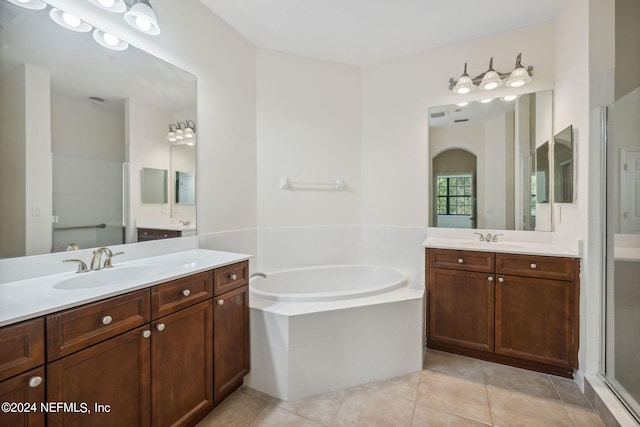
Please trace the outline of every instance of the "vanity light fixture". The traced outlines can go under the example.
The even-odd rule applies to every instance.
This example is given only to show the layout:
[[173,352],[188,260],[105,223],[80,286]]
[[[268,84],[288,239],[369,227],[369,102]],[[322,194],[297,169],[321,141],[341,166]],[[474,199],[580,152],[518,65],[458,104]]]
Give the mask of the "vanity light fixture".
[[462,102],[455,104],[458,106],[463,107],[468,105],[470,103],[468,102],[464,101],[466,102]]
[[115,13],[121,13],[126,12],[127,6],[124,0],[89,0],[89,2],[98,7],[104,10]]
[[52,20],[61,26],[67,29],[78,32],[87,32],[92,31],[93,27],[72,14],[68,13],[56,8],[52,8],[49,14]]
[[31,10],[42,10],[46,8],[47,4],[44,2],[40,0],[7,0],[8,2],[20,7]]
[[160,27],[159,29],[157,18],[148,0],[137,0],[137,1],[131,8],[131,9],[124,14],[124,19],[130,26],[143,33],[150,35],[156,35],[160,34]]
[[508,95],[501,98],[503,101],[507,101],[507,102],[515,100],[517,97],[517,95]]
[[185,143],[188,145],[194,145],[196,126],[194,120],[186,120],[183,122],[177,122],[177,124],[169,124],[169,131],[166,136],[166,139],[170,142]]
[[484,104],[486,104],[491,102],[495,99],[491,98],[486,98],[488,99],[482,99],[480,102]]
[[112,34],[96,28],[93,32],[93,36],[94,40],[102,46],[109,49],[117,51],[124,51],[129,47],[128,43],[123,41],[116,36]]
[[510,73],[499,73],[493,69],[493,56],[490,60],[489,65],[489,69],[485,72],[472,79],[467,73],[467,63],[465,63],[464,73],[457,81],[452,78],[449,79],[449,89],[458,94],[465,94],[470,92],[477,87],[484,90],[491,90],[500,86],[504,83],[507,87],[519,87],[531,82],[533,66],[524,67],[521,63],[521,53],[517,55],[515,69]]

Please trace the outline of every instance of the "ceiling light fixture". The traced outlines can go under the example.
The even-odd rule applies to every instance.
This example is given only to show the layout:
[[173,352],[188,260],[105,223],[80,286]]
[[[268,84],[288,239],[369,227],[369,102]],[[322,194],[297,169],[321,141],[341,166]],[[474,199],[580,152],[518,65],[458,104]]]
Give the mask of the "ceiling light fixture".
[[533,66],[524,67],[521,63],[521,53],[517,55],[515,69],[510,73],[499,73],[493,69],[493,56],[490,60],[489,65],[489,69],[485,72],[472,79],[467,73],[467,63],[465,63],[464,73],[457,81],[452,78],[449,79],[449,89],[458,94],[466,94],[478,87],[484,90],[491,90],[496,88],[504,83],[508,87],[520,87],[532,81],[532,76]]
[[52,8],[49,14],[52,20],[61,26],[69,30],[80,32],[90,32],[93,28],[92,26],[78,18],[75,15],[68,13],[56,8]]
[[93,32],[93,36],[94,40],[102,46],[109,49],[117,51],[124,51],[129,47],[128,43],[123,41],[116,36],[112,34],[96,28]]
[[137,3],[132,6],[131,9],[124,14],[125,21],[131,26],[141,32],[151,35],[157,35],[161,33],[158,25],[157,18],[148,0],[138,0]]
[[89,2],[98,7],[104,10],[115,13],[121,13],[125,12],[127,8],[126,3],[122,0],[89,0]]
[[177,124],[169,124],[169,131],[166,136],[166,138],[169,142],[181,144],[194,145],[195,143],[195,138],[196,126],[194,120],[186,120],[183,122],[177,122]]
[[42,10],[46,8],[47,4],[44,2],[40,0],[8,0],[8,2],[20,7],[31,10]]

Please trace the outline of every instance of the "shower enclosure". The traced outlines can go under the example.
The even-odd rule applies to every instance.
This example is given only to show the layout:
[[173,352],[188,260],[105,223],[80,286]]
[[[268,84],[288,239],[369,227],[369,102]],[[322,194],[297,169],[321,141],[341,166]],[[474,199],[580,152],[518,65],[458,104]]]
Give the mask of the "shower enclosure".
[[606,210],[606,284],[604,377],[606,382],[635,417],[640,420],[640,334],[638,330],[640,323],[640,120],[640,87],[636,89],[607,108],[606,133]]

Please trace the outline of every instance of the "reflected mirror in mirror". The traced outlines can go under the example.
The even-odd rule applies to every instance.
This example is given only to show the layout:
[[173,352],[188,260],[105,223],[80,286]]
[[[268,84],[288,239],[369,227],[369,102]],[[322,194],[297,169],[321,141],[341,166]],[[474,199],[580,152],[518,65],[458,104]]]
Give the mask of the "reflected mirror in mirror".
[[554,136],[553,156],[554,160],[554,202],[559,203],[573,203],[574,195],[574,173],[573,160],[574,156],[573,137],[573,133],[572,126],[570,126]]
[[549,143],[546,142],[536,149],[536,168],[535,179],[536,199],[537,203],[549,203],[549,183],[550,179],[549,168]]
[[167,187],[168,171],[163,169],[143,168],[141,173],[142,189],[142,203],[168,203],[168,192]]
[[[49,19],[49,10],[28,10],[0,0],[0,24],[3,47],[0,57],[0,127],[4,130],[0,143],[0,181],[12,185],[0,185],[0,198],[16,203],[7,204],[0,215],[0,258],[23,256],[64,250],[72,243],[77,243],[82,249],[137,241],[135,222],[141,219],[174,220],[174,210],[157,208],[142,203],[140,170],[145,166],[171,170],[171,147],[165,138],[169,124],[196,119],[196,80],[193,75],[132,46],[123,51],[112,51],[96,43],[90,33],[79,33],[66,30]],[[195,207],[179,219],[195,219]]]
[[430,218],[429,225],[433,227],[526,230],[550,230],[550,221],[548,227],[541,227],[539,222],[540,208],[536,206],[535,165],[536,147],[551,139],[552,133],[552,90],[519,95],[513,100],[495,99],[488,103],[474,102],[464,105],[449,105],[430,108],[429,116],[430,200]]

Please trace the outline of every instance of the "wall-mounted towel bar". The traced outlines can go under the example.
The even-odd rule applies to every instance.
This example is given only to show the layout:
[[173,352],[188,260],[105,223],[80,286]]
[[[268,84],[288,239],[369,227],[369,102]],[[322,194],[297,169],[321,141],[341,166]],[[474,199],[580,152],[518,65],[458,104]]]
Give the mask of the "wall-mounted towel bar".
[[338,179],[332,182],[311,182],[295,181],[291,180],[287,177],[280,177],[280,190],[294,190],[298,189],[317,190],[340,190],[344,188],[345,184],[344,180]]
[[107,224],[102,223],[102,224],[93,225],[75,226],[62,227],[54,228],[53,231],[71,230],[74,229],[86,229],[101,228],[105,228]]

